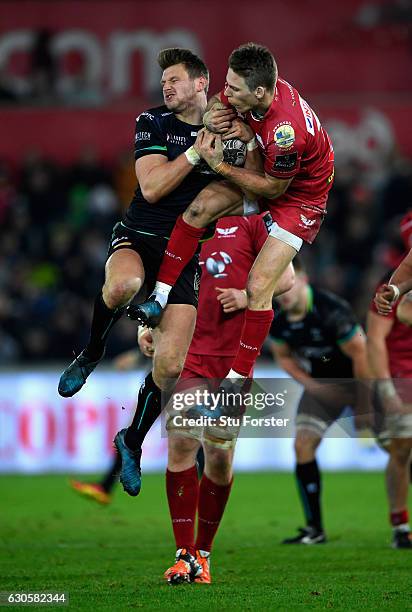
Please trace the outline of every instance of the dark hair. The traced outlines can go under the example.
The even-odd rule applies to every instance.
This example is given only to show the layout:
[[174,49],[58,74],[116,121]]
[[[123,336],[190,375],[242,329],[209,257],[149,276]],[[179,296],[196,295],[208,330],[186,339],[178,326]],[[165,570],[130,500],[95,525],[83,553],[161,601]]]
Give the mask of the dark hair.
[[188,49],[178,48],[168,48],[160,51],[157,60],[160,67],[163,70],[178,64],[183,64],[188,73],[190,78],[193,79],[198,78],[202,76],[209,80],[209,72],[205,64],[198,56]]
[[278,74],[277,66],[274,58],[271,52],[264,46],[253,43],[246,43],[233,51],[229,58],[229,67],[238,75],[243,77],[249,89],[253,91],[260,86],[264,87],[273,92],[275,87]]

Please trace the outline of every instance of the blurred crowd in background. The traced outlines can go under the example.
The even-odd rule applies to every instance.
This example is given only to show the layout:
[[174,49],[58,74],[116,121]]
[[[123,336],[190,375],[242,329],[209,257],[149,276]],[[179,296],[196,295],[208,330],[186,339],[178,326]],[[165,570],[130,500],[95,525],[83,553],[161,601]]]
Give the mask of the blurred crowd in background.
[[[126,153],[119,158],[115,166],[107,168],[100,164],[92,149],[87,149],[73,166],[62,167],[34,152],[28,155],[21,167],[12,170],[4,163],[0,164],[0,224],[2,237],[0,247],[0,364],[4,365],[28,362],[66,360],[87,341],[93,299],[102,287],[105,259],[112,227],[130,201],[135,185],[133,156]],[[125,317],[117,326],[111,338],[109,356],[131,348],[136,340],[136,327]]]
[[[110,167],[104,167],[92,148],[84,150],[75,164],[64,168],[34,152],[28,154],[20,167],[11,168],[3,161],[0,166],[0,225],[2,238],[0,244],[0,362],[3,366],[31,362],[66,361],[87,342],[93,299],[102,286],[105,259],[112,226],[121,217],[131,198],[135,187],[134,164],[131,152],[126,152]],[[350,301],[362,322],[375,288],[383,273],[395,264],[404,251],[398,229],[400,217],[412,206],[412,162],[399,156],[393,150],[384,161],[384,171],[380,163],[374,171],[351,158],[337,165],[335,183],[329,199],[328,214],[318,238],[312,246],[303,248],[303,257],[313,282],[334,291]],[[112,331],[107,358],[135,346],[136,332],[135,326],[125,316]]]
[[[161,11],[136,11],[133,3],[122,2],[122,9],[105,2],[97,20],[86,26],[68,2],[52,3],[49,29],[44,29],[35,1],[31,12],[15,12],[0,26],[3,57],[0,61],[0,106],[15,109],[13,133],[27,138],[27,128],[40,121],[42,139],[36,150],[5,140],[0,159],[0,366],[66,362],[87,343],[93,301],[102,286],[106,253],[112,227],[129,204],[135,187],[132,122],[134,115],[130,114],[130,135],[122,128],[125,140],[130,137],[130,149],[103,164],[97,140],[104,133],[109,144],[114,141],[113,127],[95,122],[95,136],[79,155],[76,139],[71,139],[71,150],[76,147],[77,160],[69,164],[47,158],[40,145],[53,141],[63,153],[68,139],[65,111],[78,107],[84,133],[95,108],[110,104],[120,77],[123,94],[134,111],[133,90],[145,104],[136,108],[136,114],[159,100],[156,45],[203,45],[218,81],[224,78],[226,50],[244,41],[244,35],[266,43],[273,38],[272,19],[232,9],[230,4],[218,8],[230,14],[234,24],[229,34],[223,16],[219,25],[213,19],[214,43],[210,45],[207,23],[211,10],[193,2],[196,19],[176,2],[164,25]],[[265,3],[267,15],[289,27],[278,27],[276,45],[288,78],[296,72],[298,91],[306,82],[326,106],[335,104],[335,121],[325,125],[334,142],[336,163],[335,183],[329,198],[327,218],[314,244],[301,250],[312,282],[347,298],[363,323],[376,286],[385,272],[396,265],[404,251],[398,229],[401,216],[412,207],[412,160],[400,154],[401,142],[407,130],[410,70],[411,0],[351,0],[330,10],[327,0],[317,0],[319,14],[327,16],[327,28],[321,20],[304,18],[313,10],[304,3]],[[136,345],[136,326],[124,316],[110,334],[107,359]],[[62,109],[59,135],[48,129],[46,109]],[[31,119],[22,126],[25,108],[38,111]],[[17,144],[17,155],[11,163],[7,151]],[[136,51],[146,64],[131,63]],[[129,125],[128,109],[122,125]],[[84,11],[94,11],[85,2]]]

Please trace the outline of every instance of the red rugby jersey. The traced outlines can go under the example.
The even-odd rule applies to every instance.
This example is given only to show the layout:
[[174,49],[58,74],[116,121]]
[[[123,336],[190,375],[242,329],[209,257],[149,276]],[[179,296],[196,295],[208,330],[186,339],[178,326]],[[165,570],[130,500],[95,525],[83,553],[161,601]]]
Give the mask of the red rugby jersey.
[[[391,330],[386,339],[386,344],[388,352],[389,367],[392,378],[400,379],[405,378],[412,378],[412,328],[400,322],[397,316],[398,302],[392,310],[392,312],[385,317],[393,320],[393,325]],[[372,300],[370,308],[371,311],[378,314],[376,307]]]
[[226,217],[219,220],[214,237],[203,245],[200,254],[200,261],[202,268],[202,272],[196,325],[189,353],[200,355],[235,356],[238,350],[240,336],[244,319],[244,310],[224,314],[222,305],[217,300],[218,293],[215,287],[245,289],[248,275],[254,261],[269,234],[264,221],[260,215],[255,215],[248,217]]
[[[263,118],[259,119],[250,111],[243,117],[254,131],[264,160],[264,170],[268,175],[281,179],[289,179],[293,177],[293,181],[284,194],[274,200],[267,200],[273,206],[284,204],[300,206],[301,205],[314,206],[322,209],[326,207],[327,196],[333,180],[333,169],[334,155],[331,141],[315,113],[308,104],[290,84],[280,78],[277,82],[273,101]],[[220,98],[223,103],[229,106],[228,98],[221,91]]]

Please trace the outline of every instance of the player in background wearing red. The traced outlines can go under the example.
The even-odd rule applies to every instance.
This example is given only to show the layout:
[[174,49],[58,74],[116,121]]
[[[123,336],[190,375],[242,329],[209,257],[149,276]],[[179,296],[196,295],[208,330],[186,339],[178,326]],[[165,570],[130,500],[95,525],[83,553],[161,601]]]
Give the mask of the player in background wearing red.
[[[167,426],[168,433],[168,466],[166,474],[166,487],[177,551],[175,563],[166,571],[165,576],[170,584],[194,581],[210,583],[210,555],[213,541],[223,515],[233,481],[232,464],[238,431],[228,431],[218,427],[180,427],[173,424],[172,415],[168,415]],[[198,314],[195,331],[180,379],[223,379],[227,374],[237,350],[247,304],[245,288],[249,271],[268,234],[271,216],[267,214],[262,217],[257,215],[249,217],[229,217],[219,221],[214,238],[203,245],[200,260],[202,268]],[[281,293],[293,285],[293,270],[290,265],[276,288]],[[197,451],[202,444],[205,456],[205,471],[199,484],[196,463]],[[203,570],[197,575],[198,570],[193,563],[194,557]],[[197,512],[197,533],[195,538],[195,524]]]
[[[208,128],[218,133],[205,132],[200,137],[197,149],[203,159],[226,180],[218,184],[212,183],[200,193],[176,223],[163,259],[154,293],[148,301],[138,307],[137,315],[143,323],[153,326],[157,324],[167,303],[168,295],[186,263],[194,253],[207,225],[216,218],[231,214],[240,214],[246,209],[244,199],[261,198],[260,205],[271,212],[274,222],[270,234],[258,256],[249,276],[247,285],[248,303],[239,347],[228,378],[245,378],[251,370],[269,330],[273,317],[272,298],[276,284],[304,241],[311,243],[317,234],[325,214],[327,196],[333,180],[333,148],[315,113],[293,87],[278,76],[276,63],[268,48],[250,43],[237,48],[230,56],[225,89],[219,96],[212,98],[212,104],[226,102],[232,109],[208,112],[203,120]],[[230,168],[223,160],[222,139],[244,135],[245,125],[249,131],[248,151],[256,154],[256,164],[263,158],[259,171],[239,168]],[[245,123],[236,118],[236,113],[244,118]]]
[[[219,221],[214,237],[203,245],[200,254],[202,273],[200,285],[198,314],[194,333],[181,377],[185,379],[223,379],[228,372],[237,350],[247,304],[245,288],[249,271],[270,230],[272,217],[268,213],[249,217],[229,217]],[[171,584],[190,581],[210,583],[210,553],[214,537],[220,523],[232,484],[232,464],[236,437],[229,441],[219,438],[220,432],[215,429],[209,432],[196,428],[186,430],[169,428],[169,455],[166,476],[167,493],[177,550],[175,562],[164,575]],[[121,465],[116,460],[100,484],[75,482],[71,484],[76,491],[103,504],[110,502],[110,493]],[[153,357],[156,339],[149,329],[139,329],[139,347],[146,356]],[[278,294],[290,289],[294,281],[293,268],[290,264],[275,288]],[[205,453],[205,472],[199,483],[196,459],[202,442]],[[135,364],[132,354],[127,354],[127,368]],[[197,535],[195,540],[195,525],[196,513],[198,522]]]
[[379,287],[375,296],[375,304],[378,312],[382,315],[386,315],[390,313],[393,307],[400,298],[408,292],[412,290],[412,242],[411,238],[412,234],[412,212],[408,212],[402,219],[400,227],[401,234],[408,252],[391,276],[388,282],[383,284]]
[[[214,238],[203,245],[200,255],[203,271],[200,288],[199,309],[193,340],[186,359],[186,373],[192,371],[194,376],[214,377],[229,369],[235,353],[242,326],[247,299],[244,289],[235,288],[235,286],[244,287],[247,272],[240,273],[242,268],[248,269],[255,253],[255,247],[252,248],[252,239],[259,246],[263,243],[267,235],[263,221],[269,223],[270,217],[267,213],[262,220],[257,216],[252,216],[249,221],[244,218],[223,219],[218,224]],[[98,482],[71,481],[72,488],[81,495],[104,505],[109,504],[112,500],[112,492],[117,482],[121,465],[121,458],[116,454],[110,467]],[[133,349],[116,357],[112,363],[117,370],[129,370],[138,366],[140,352],[152,360],[154,353],[154,337],[148,328],[138,327],[138,349]],[[293,270],[292,265],[282,279],[284,291],[293,284]],[[200,475],[203,471],[203,464],[199,454],[196,459]],[[202,367],[203,354],[206,366]],[[238,253],[239,246],[243,252]]]
[[[412,543],[408,510],[408,498],[412,444],[412,304],[410,294],[405,296],[394,304],[387,313],[381,313],[377,303],[372,303],[368,315],[367,332],[369,361],[373,376],[377,379],[375,396],[377,416],[383,421],[378,426],[378,439],[389,453],[389,459],[386,471],[386,486],[390,515],[390,520],[393,530],[392,546],[396,548],[405,548],[412,549]],[[405,246],[409,250],[412,233],[412,218],[409,213],[401,222],[401,233]]]

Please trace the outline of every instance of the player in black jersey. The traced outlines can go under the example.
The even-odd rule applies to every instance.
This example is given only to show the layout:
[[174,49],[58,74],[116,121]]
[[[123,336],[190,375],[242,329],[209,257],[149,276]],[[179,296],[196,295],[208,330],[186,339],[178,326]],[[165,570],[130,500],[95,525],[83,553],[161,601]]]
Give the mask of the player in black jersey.
[[[136,120],[135,144],[136,172],[138,184],[133,200],[123,220],[115,226],[109,248],[102,293],[96,297],[89,341],[86,347],[62,374],[58,390],[63,397],[70,397],[79,391],[104,354],[107,335],[128,304],[145,284],[149,293],[153,288],[169,235],[178,217],[195,197],[214,177],[208,168],[204,173],[197,161],[196,146],[198,131],[203,127],[202,118],[206,107],[209,76],[205,63],[188,49],[166,49],[159,54],[158,62],[163,71],[162,84],[165,105],[142,113]],[[160,413],[161,391],[169,391],[167,386],[179,376],[194,329],[200,276],[197,255],[186,267],[179,280],[161,324],[156,332],[153,370],[146,378],[139,392],[137,410],[130,427],[116,434],[115,444],[122,457],[121,480],[126,491],[132,495],[138,495],[141,486],[140,469],[141,444],[147,432]]]
[[[115,226],[109,248],[105,271],[105,282],[101,294],[96,297],[89,343],[63,373],[59,383],[59,393],[67,398],[79,391],[103,356],[108,333],[135,295],[145,284],[148,294],[152,291],[170,233],[177,219],[199,192],[217,177],[206,164],[202,164],[196,150],[204,112],[207,104],[208,71],[202,60],[187,49],[166,49],[159,53],[158,62],[163,72],[161,81],[165,105],[142,113],[136,120],[135,144],[136,172],[138,184],[133,200],[124,219]],[[121,481],[126,491],[133,496],[138,494],[141,486],[140,463],[142,441],[161,410],[161,390],[168,393],[181,371],[194,328],[198,295],[199,274],[198,259],[196,254],[183,271],[168,302],[168,307],[154,336],[153,372],[149,373],[139,391],[137,408],[131,426],[116,435],[115,444],[122,457]],[[246,144],[232,141],[226,154],[228,163],[242,164],[246,155]]]
[[[138,183],[133,200],[123,220],[114,226],[105,269],[105,282],[101,293],[96,299],[89,343],[79,356],[62,375],[59,385],[59,393],[66,397],[74,395],[83,385],[88,376],[103,356],[107,335],[130,301],[145,284],[150,291],[167,242],[167,238],[179,214],[203,187],[211,181],[211,175],[197,172],[189,158],[196,155],[194,147],[207,103],[208,71],[202,60],[188,50],[172,49],[160,53],[158,60],[163,72],[162,81],[165,105],[142,113],[137,117],[135,133],[135,166]],[[194,322],[197,299],[197,261],[195,257],[186,268],[171,302],[171,310],[175,311],[173,329],[168,320],[161,330],[165,346],[161,356],[159,348],[155,369],[169,370],[171,344],[176,344],[174,360],[177,364],[183,359],[191,333],[188,329],[187,320]]]
[[284,544],[316,544],[326,542],[321,509],[321,479],[316,457],[316,451],[328,427],[339,418],[345,407],[350,406],[359,414],[366,414],[369,406],[359,406],[362,390],[352,379],[362,380],[369,378],[365,335],[348,303],[330,292],[316,289],[311,286],[300,262],[294,259],[296,278],[294,287],[283,295],[276,298],[282,309],[276,313],[270,332],[271,347],[273,355],[280,367],[305,387],[297,410],[295,447],[296,463],[295,474],[306,520],[306,527],[300,529],[298,536],[284,540]]

